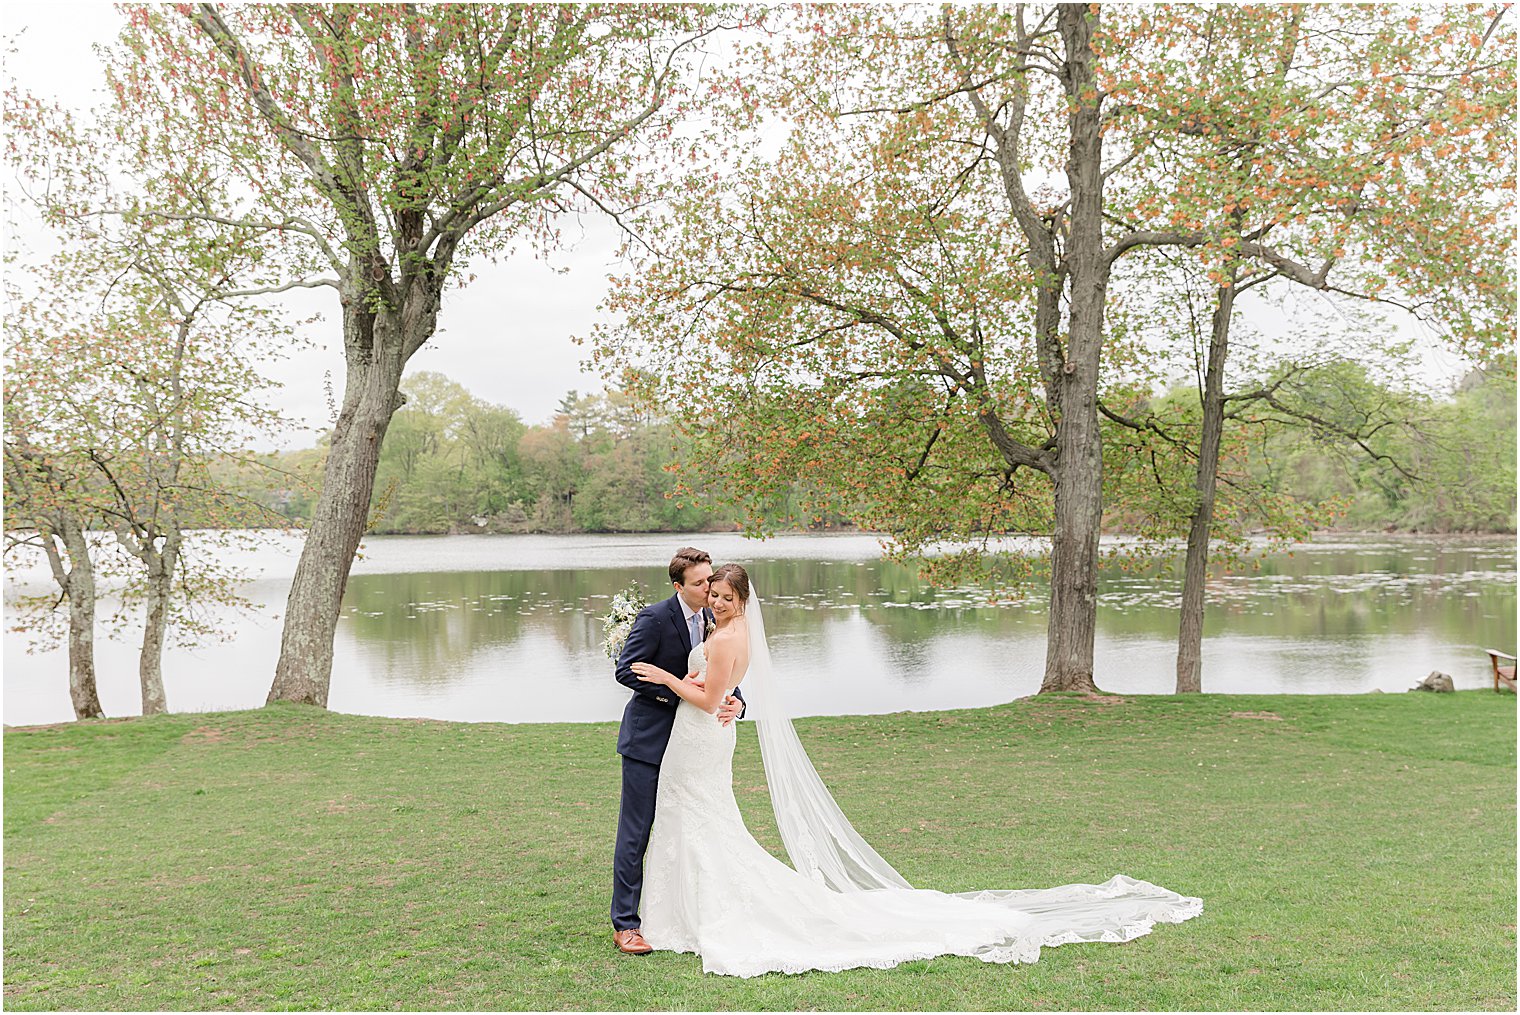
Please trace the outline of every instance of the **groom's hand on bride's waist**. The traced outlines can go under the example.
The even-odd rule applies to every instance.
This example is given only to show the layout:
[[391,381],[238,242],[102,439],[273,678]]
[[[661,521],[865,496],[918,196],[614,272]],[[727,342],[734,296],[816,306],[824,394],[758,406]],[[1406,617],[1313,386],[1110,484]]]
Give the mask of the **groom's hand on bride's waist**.
[[[732,695],[727,695],[715,714],[720,725],[725,727],[741,714],[744,708],[744,703]],[[699,671],[691,671],[684,679],[696,687],[705,689],[705,679]]]
[[727,695],[716,713],[720,725],[725,727],[735,720],[742,712],[744,708],[744,703],[732,695]]

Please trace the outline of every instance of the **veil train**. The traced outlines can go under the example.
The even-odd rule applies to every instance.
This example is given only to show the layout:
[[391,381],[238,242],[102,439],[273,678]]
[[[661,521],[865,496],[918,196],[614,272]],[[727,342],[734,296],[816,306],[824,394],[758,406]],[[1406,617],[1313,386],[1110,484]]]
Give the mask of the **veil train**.
[[[759,597],[753,590],[745,612],[750,641],[750,664],[743,681],[749,717],[755,721],[763,765],[779,831],[794,869],[838,893],[913,888],[910,884],[865,841],[849,822],[818,775],[797,735],[775,679]],[[954,893],[964,899],[1014,909],[1034,919],[1035,937],[1044,945],[1089,941],[1124,941],[1146,934],[1156,922],[1178,923],[1201,914],[1203,901],[1118,874],[1103,884],[1074,884],[1042,889],[1009,889]]]

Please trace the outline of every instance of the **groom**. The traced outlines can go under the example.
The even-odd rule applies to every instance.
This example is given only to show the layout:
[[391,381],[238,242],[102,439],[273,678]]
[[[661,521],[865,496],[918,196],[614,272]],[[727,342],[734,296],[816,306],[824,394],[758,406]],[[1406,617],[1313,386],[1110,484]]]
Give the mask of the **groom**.
[[[654,815],[660,763],[668,743],[680,699],[665,686],[639,680],[629,667],[636,662],[648,662],[673,674],[686,674],[691,647],[704,641],[713,615],[706,609],[709,579],[713,572],[710,555],[689,546],[677,551],[668,568],[675,595],[643,609],[636,618],[616,663],[615,678],[634,691],[625,709],[616,749],[622,757],[622,791],[614,857],[614,883],[611,908],[614,942],[622,953],[646,954],[652,950],[640,933],[639,901],[643,882],[643,863]],[[724,726],[743,713],[744,703],[737,691],[721,705],[716,718]]]

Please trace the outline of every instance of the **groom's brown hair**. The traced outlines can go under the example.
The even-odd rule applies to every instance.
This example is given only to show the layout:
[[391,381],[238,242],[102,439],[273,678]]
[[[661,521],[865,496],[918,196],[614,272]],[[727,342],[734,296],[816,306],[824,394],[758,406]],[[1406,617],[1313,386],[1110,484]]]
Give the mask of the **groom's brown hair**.
[[683,547],[676,552],[669,565],[669,573],[672,583],[685,585],[684,576],[687,569],[701,563],[711,564],[712,560],[708,553],[692,547]]

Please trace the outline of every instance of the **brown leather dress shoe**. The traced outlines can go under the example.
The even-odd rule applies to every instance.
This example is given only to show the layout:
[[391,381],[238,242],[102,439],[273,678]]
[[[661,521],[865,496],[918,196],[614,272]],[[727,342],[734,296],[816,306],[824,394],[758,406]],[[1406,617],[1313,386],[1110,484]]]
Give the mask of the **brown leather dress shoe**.
[[619,950],[627,954],[640,955],[648,954],[654,950],[646,941],[637,927],[623,930],[616,930],[614,934],[614,941]]

